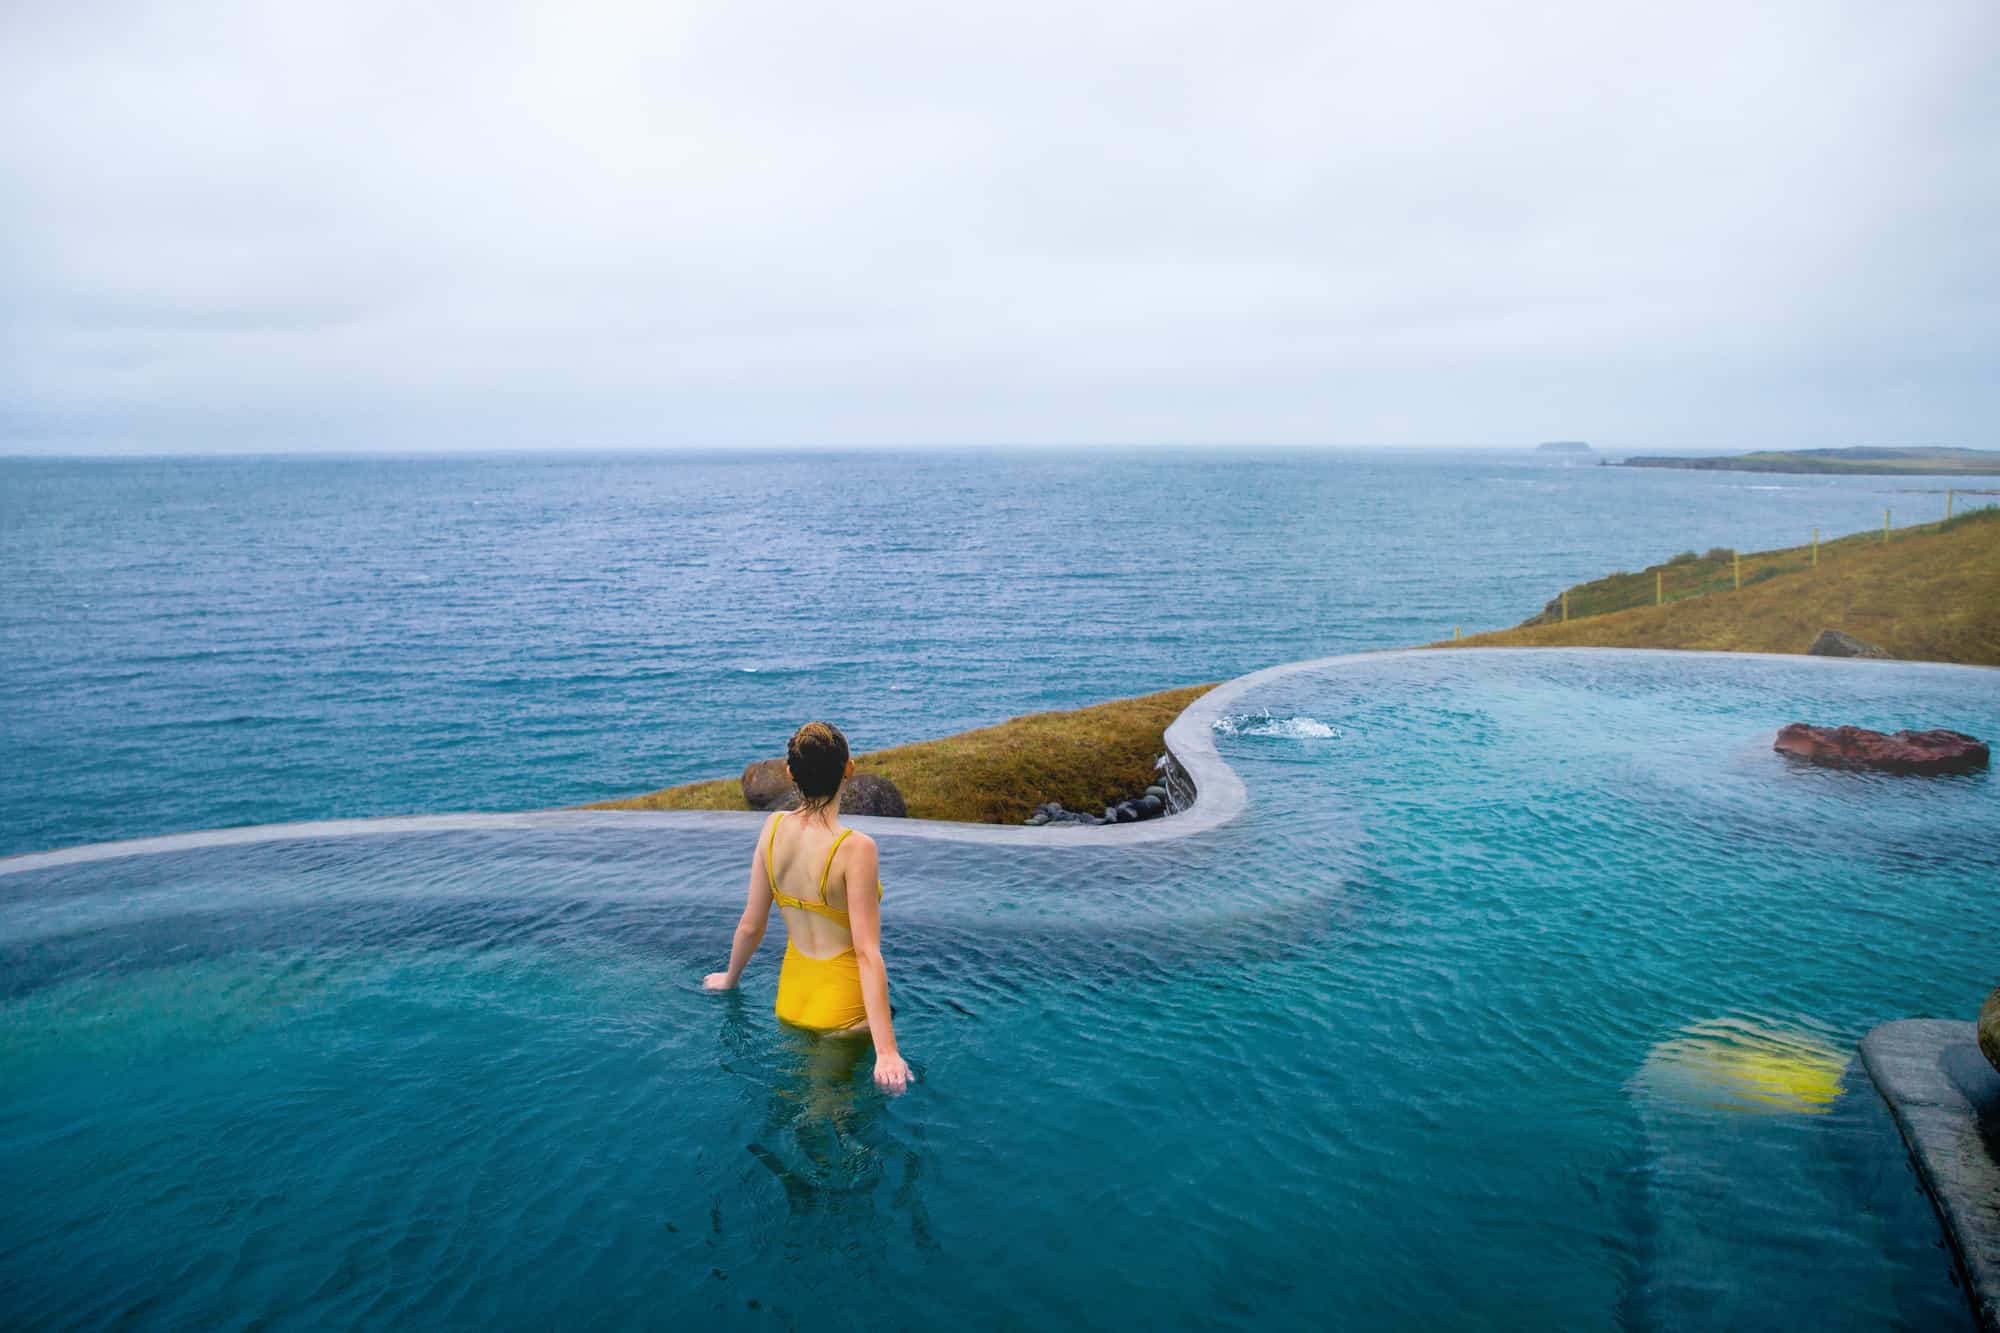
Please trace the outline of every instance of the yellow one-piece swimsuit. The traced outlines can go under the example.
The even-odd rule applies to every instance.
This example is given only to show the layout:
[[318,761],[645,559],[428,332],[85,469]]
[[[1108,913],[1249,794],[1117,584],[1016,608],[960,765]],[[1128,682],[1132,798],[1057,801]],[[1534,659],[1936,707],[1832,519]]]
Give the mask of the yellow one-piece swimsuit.
[[[854,1027],[866,1018],[857,958],[852,946],[832,958],[816,959],[800,953],[788,938],[774,1007],[777,1017],[786,1023],[823,1032]],[[772,899],[779,905],[818,914],[851,931],[850,914],[825,902],[826,884],[835,853],[852,829],[844,829],[829,848],[819,881],[819,902],[787,896],[779,890],[772,860],[778,820],[773,820],[766,850],[766,865]],[[878,901],[883,889],[877,880]]]

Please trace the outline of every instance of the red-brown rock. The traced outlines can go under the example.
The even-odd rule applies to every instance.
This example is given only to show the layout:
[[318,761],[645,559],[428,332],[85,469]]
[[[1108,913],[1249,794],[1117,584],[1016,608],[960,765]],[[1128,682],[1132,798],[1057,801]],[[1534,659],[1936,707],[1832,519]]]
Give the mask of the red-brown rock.
[[1773,749],[1814,764],[1916,774],[1946,774],[1971,772],[1989,766],[1989,746],[1973,737],[1950,730],[1900,731],[1891,735],[1851,726],[1824,728],[1794,722],[1778,733]]
[[746,803],[754,810],[788,809],[797,805],[798,797],[785,757],[753,762],[745,768],[740,782]]

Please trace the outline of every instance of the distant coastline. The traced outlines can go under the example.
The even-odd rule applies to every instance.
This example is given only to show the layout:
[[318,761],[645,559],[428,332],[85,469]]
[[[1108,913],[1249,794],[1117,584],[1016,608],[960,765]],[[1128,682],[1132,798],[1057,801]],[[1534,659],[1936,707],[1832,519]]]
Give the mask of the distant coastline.
[[1537,452],[1580,454],[1589,454],[1595,452],[1589,442],[1578,440],[1554,440],[1541,443],[1537,447]]
[[1881,475],[2000,475],[2000,451],[1953,448],[1854,447],[1848,448],[1790,451],[1759,451],[1736,455],[1679,457],[1671,456],[1642,456],[1627,458],[1621,466],[1631,467],[1809,474]]

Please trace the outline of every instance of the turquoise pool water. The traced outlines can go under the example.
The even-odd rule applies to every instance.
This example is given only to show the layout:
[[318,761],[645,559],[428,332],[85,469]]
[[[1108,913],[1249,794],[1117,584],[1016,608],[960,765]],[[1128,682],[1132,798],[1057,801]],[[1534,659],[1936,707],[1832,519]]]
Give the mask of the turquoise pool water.
[[1966,1313],[1886,1112],[1846,1056],[1884,1018],[1969,1015],[2000,959],[2000,795],[1991,776],[1913,781],[1794,767],[1768,750],[1773,731],[1797,718],[2000,733],[2000,676],[1967,668],[1642,654],[1484,654],[1356,658],[1257,685],[1232,702],[1215,744],[1249,789],[1245,813],[1216,829],[1147,843],[884,840],[890,958],[902,1036],[922,1084],[902,1100],[881,1099],[849,1056],[772,1024],[773,948],[733,999],[698,991],[725,946],[751,837],[726,821],[566,816],[528,826],[270,839],[0,873],[0,1295],[7,1325],[103,1327],[1081,1327],[1963,1327]]

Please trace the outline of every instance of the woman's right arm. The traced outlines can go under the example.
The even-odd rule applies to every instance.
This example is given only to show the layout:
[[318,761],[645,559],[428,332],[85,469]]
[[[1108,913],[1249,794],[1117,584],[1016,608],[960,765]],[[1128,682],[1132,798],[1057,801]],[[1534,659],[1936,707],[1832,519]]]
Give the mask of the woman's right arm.
[[[772,900],[765,865],[766,835],[760,832],[750,868],[745,908],[734,933],[729,964],[726,971],[708,974],[704,979],[704,987],[709,990],[729,990],[737,985],[743,971],[759,946],[767,928]],[[766,833],[770,825],[767,819]]]

